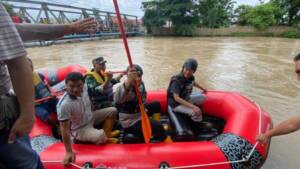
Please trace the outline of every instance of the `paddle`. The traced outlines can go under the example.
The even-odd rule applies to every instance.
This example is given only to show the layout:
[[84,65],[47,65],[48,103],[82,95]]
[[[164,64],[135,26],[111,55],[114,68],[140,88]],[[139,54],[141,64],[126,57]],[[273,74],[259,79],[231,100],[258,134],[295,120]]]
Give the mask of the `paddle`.
[[[145,142],[149,144],[150,140],[152,134],[151,125],[147,114],[145,111],[144,105],[143,104],[141,95],[137,83],[135,83],[135,88],[138,99],[138,101],[141,113],[142,129]],[[126,51],[127,56],[130,67],[133,67],[133,65],[130,53],[129,48],[126,37],[123,24],[121,18],[117,0],[113,0],[117,18],[118,22],[118,23],[122,37],[124,46]]]
[[56,97],[60,96],[64,94],[64,91],[60,91],[56,92],[51,94],[53,95],[49,96],[39,99],[35,100],[35,103],[41,103],[45,101],[50,100],[52,98],[54,97],[52,96],[56,96]]
[[117,74],[125,74],[128,72],[124,70],[111,70],[109,71],[101,71],[102,74],[108,74],[106,73]]
[[111,70],[110,72],[113,74],[126,74],[126,71],[122,70]]

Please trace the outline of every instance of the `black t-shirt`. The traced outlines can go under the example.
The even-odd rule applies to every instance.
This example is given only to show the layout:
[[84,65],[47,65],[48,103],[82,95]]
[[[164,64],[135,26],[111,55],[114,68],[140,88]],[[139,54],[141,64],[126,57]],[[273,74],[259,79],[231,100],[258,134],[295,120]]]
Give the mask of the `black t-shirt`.
[[168,104],[173,108],[179,105],[179,103],[175,101],[174,97],[173,96],[174,93],[178,94],[181,98],[188,101],[192,92],[195,80],[194,76],[188,79],[184,77],[182,73],[179,74],[172,77],[167,91],[168,99]]

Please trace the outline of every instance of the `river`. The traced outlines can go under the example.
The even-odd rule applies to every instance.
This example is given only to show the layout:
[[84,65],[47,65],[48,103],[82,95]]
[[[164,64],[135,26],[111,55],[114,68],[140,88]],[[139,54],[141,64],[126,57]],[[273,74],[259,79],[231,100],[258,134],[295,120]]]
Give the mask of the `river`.
[[[170,77],[180,71],[184,60],[190,57],[196,58],[199,62],[199,66],[195,76],[198,82],[210,90],[221,90],[238,92],[250,98],[260,104],[263,109],[271,114],[275,125],[276,124],[294,115],[300,114],[300,82],[297,81],[294,71],[293,57],[300,51],[300,39],[268,38],[253,37],[249,38],[230,38],[232,37],[216,38],[150,38],[138,37],[128,39],[134,63],[140,64],[144,69],[144,81],[148,90],[165,89],[167,88]],[[71,43],[46,47],[28,48],[28,53],[33,62],[36,69],[47,68],[47,69],[58,68],[73,63],[79,64],[88,67],[92,67],[91,60],[97,56],[103,56],[107,61],[107,68],[114,70],[124,70],[128,64],[126,56],[121,39],[112,39],[108,40],[91,41],[78,43]],[[272,140],[269,156],[263,168],[266,169],[300,169],[300,164],[296,161],[300,159],[300,151],[299,132],[282,137],[277,137]]]

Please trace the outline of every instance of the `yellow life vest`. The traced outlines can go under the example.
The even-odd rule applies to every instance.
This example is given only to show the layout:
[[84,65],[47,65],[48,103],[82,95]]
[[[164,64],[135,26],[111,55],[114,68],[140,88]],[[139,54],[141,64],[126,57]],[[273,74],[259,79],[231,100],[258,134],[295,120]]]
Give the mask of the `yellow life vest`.
[[[108,102],[110,105],[113,99],[113,86],[111,82],[109,82],[108,81],[108,76],[106,75],[105,74],[103,79],[98,73],[97,73],[93,71],[88,71],[85,76],[94,77],[94,78],[98,84],[98,85],[102,85],[106,82],[108,82],[108,84],[108,85],[105,90],[105,91],[100,92],[96,90],[92,89],[93,90],[89,90],[89,94],[93,105],[94,105],[95,108],[103,108],[103,106],[107,105]],[[89,84],[87,84],[87,85],[89,89]],[[96,87],[98,86],[94,86],[92,88]]]
[[38,99],[44,98],[50,96],[50,92],[47,86],[40,77],[40,76],[37,72],[33,72],[33,81],[35,89],[35,98]]
[[104,79],[104,81],[102,78],[97,72],[93,71],[88,71],[86,74],[86,76],[90,75],[94,77],[96,81],[100,84],[102,84],[108,80],[108,78],[105,74]]
[[37,72],[33,72],[33,80],[34,86],[36,86],[40,83],[42,82],[42,81],[40,77]]

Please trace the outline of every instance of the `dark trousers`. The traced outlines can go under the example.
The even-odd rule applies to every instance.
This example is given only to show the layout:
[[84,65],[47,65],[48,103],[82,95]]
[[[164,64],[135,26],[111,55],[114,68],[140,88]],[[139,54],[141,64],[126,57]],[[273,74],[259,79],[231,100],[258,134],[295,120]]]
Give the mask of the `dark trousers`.
[[39,156],[32,148],[30,143],[30,139],[28,135],[21,137],[17,138],[14,143],[10,144],[7,143],[9,130],[17,118],[20,112],[19,107],[16,96],[8,95],[0,97],[0,124],[1,128],[0,133],[0,167],[3,166],[7,169],[44,169]]
[[9,144],[6,142],[6,138],[4,136],[0,135],[0,163],[5,166],[6,169],[43,169],[43,165],[41,162],[39,155],[31,148],[29,136],[24,136],[16,139],[16,140],[13,144]]
[[[150,122],[152,130],[152,136],[154,140],[161,141],[165,140],[165,139],[167,136],[165,131],[161,123],[157,121],[150,119]],[[133,125],[125,129],[125,133],[129,133],[133,134],[138,137],[144,139],[143,134],[141,120],[140,120]],[[145,106],[148,115],[150,116],[155,113],[160,113],[161,109],[160,103],[158,102],[149,102],[151,103],[146,103]]]
[[[150,119],[151,126],[152,130],[152,134],[153,140],[161,141],[165,140],[166,136],[167,136],[165,131],[163,127],[160,122]],[[142,139],[144,138],[143,135],[141,120],[140,120],[133,125],[128,128],[125,129],[125,132],[128,133],[134,134],[137,137]]]
[[159,102],[155,101],[151,102],[149,102],[144,104],[145,109],[146,109],[148,116],[151,116],[155,113],[160,113],[161,111],[161,106]]

